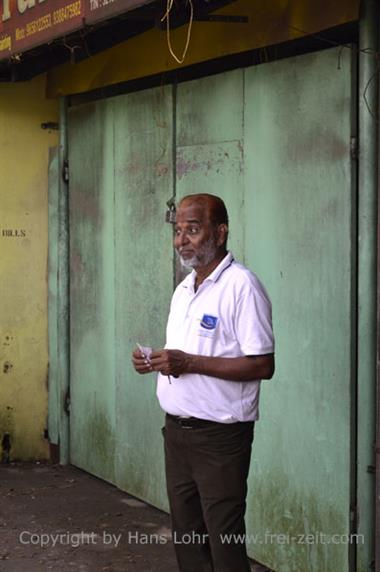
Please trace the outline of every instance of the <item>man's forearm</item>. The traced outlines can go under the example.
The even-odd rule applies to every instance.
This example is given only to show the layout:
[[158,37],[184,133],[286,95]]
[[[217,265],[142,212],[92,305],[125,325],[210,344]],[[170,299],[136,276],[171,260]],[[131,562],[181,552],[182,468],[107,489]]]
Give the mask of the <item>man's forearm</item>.
[[234,358],[213,357],[194,355],[189,355],[188,360],[188,365],[185,373],[193,373],[225,379],[232,381],[248,381],[265,379],[269,379],[273,376],[274,370],[274,361],[273,354],[259,356],[245,356]]
[[244,356],[232,358],[202,356],[189,354],[179,350],[171,349],[155,350],[151,356],[149,364],[150,370],[160,371],[164,375],[170,375],[177,376],[190,373],[205,375],[232,381],[248,381],[264,379],[269,379],[273,376],[274,370],[274,355],[270,354],[253,356]]

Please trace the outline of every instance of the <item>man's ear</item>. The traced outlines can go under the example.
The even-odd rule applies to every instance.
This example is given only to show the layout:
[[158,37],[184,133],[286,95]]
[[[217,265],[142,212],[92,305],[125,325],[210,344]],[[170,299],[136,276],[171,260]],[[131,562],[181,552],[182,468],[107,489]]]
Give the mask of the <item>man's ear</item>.
[[222,223],[218,225],[217,236],[217,246],[221,246],[226,242],[228,234],[228,228],[227,224],[223,223]]

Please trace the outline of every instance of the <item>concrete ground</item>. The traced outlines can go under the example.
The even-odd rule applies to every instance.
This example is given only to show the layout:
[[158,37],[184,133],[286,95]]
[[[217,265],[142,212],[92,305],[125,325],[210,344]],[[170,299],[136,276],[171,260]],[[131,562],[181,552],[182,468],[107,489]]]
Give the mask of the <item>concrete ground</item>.
[[[150,572],[176,572],[177,568],[172,544],[170,538],[170,524],[168,515],[124,493],[113,486],[74,467],[35,463],[12,463],[8,465],[0,465],[0,571],[19,572],[63,571]],[[266,568],[252,562],[252,572],[269,572]]]

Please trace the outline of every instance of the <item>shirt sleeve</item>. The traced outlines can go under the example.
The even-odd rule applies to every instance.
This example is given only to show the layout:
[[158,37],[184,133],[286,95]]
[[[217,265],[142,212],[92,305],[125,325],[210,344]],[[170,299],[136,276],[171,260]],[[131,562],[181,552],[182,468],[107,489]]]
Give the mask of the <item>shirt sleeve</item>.
[[244,355],[260,355],[274,353],[275,346],[272,325],[272,316],[271,303],[267,294],[264,288],[256,278],[252,283],[245,284],[237,300],[235,318],[234,323],[236,336],[240,346],[241,350]]

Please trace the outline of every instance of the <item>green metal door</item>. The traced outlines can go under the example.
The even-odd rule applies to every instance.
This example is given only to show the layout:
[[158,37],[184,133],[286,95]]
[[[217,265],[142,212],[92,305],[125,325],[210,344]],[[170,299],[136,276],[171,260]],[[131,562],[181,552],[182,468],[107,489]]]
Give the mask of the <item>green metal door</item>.
[[115,150],[115,189],[116,341],[116,391],[117,447],[115,459],[116,481],[119,487],[162,508],[167,508],[166,492],[163,464],[161,428],[163,424],[163,415],[156,399],[155,374],[138,376],[131,365],[131,353],[138,343],[155,347],[164,347],[166,319],[168,313],[173,281],[172,275],[173,259],[171,244],[172,232],[171,226],[165,223],[166,203],[173,195],[172,168],[172,91],[169,86],[118,97],[114,100]]
[[137,343],[158,347],[164,344],[165,324],[172,287],[172,266],[171,227],[164,223],[166,202],[172,195],[172,105],[171,88],[161,88],[71,108],[69,115],[70,218],[70,293],[71,399],[70,422],[70,457],[72,463],[158,506],[166,507],[160,427],[162,423],[162,415],[155,396],[155,379],[153,374],[142,377],[136,375],[131,365],[131,353]]
[[114,237],[113,114],[112,103],[108,100],[71,109],[69,116],[70,213],[70,384],[71,398],[70,421],[70,459],[72,463],[111,482],[115,482],[115,470],[114,466],[116,429],[115,404],[115,310],[114,287]]
[[203,191],[223,196],[231,215],[230,249],[262,278],[273,301],[277,367],[275,379],[262,385],[261,418],[256,430],[247,507],[248,545],[249,554],[279,572],[347,572],[349,564],[350,505],[354,497],[354,430],[355,354],[356,198],[350,150],[353,123],[352,72],[350,52],[333,49],[164,88],[158,88],[72,108],[69,115],[71,267],[71,462],[158,506],[166,507],[160,427],[162,416],[156,400],[154,376],[138,377],[131,367],[130,355],[135,343],[162,346],[174,275],[170,226],[164,223],[165,202],[171,197]]
[[354,397],[356,352],[356,228],[356,191],[350,149],[355,119],[353,109],[351,52],[334,49],[247,69],[245,76],[245,159],[246,191],[245,195],[246,263],[261,275],[273,300],[277,369],[274,381],[263,385],[261,406],[262,418],[257,428],[248,511],[249,531],[260,533],[260,540],[249,550],[260,560],[281,571],[335,572],[348,570],[350,513],[355,455],[353,401]]
[[230,249],[263,279],[273,301],[277,370],[274,380],[263,383],[261,408],[262,418],[257,425],[250,476],[250,489],[247,506],[248,550],[251,556],[280,572],[332,572],[348,570],[351,498],[354,484],[352,477],[355,459],[353,402],[355,375],[355,182],[352,177],[350,148],[354,122],[353,112],[351,54],[334,49],[198,80],[180,85],[177,94],[177,193],[211,192],[224,197],[230,213]]

